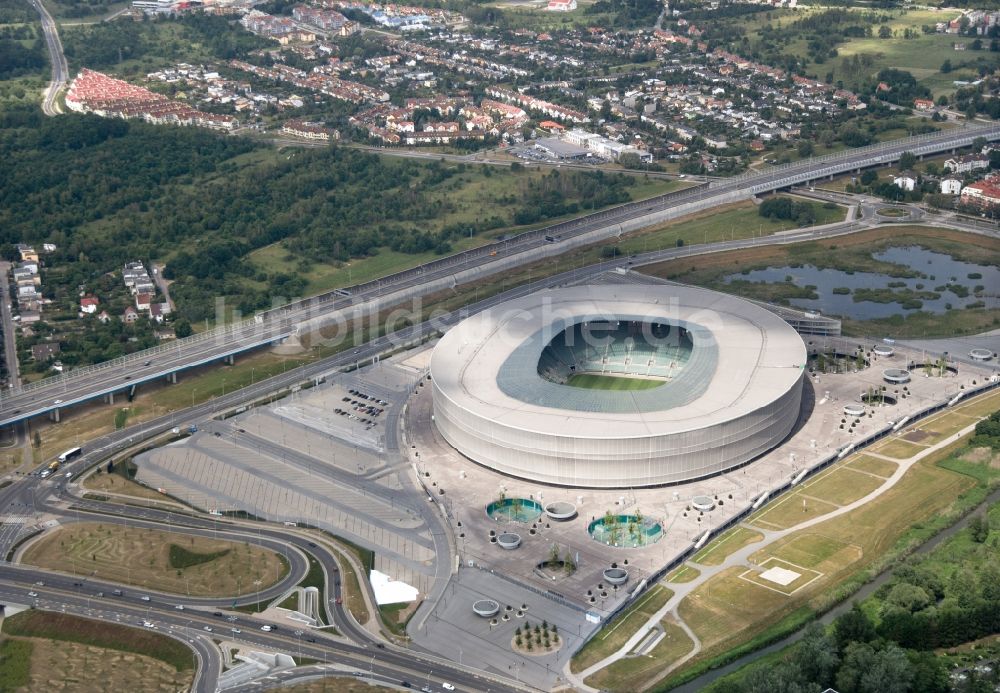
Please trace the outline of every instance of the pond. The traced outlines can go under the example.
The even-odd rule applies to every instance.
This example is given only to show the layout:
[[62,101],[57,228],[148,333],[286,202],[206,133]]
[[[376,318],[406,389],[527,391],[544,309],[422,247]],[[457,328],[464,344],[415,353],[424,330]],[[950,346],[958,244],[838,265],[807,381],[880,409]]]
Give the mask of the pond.
[[[783,283],[787,281],[801,288],[812,287],[816,298],[790,298],[789,303],[795,307],[858,320],[879,319],[920,310],[935,313],[985,303],[985,307],[992,308],[1000,304],[996,296],[1000,290],[1000,268],[957,260],[951,256],[917,246],[890,247],[872,254],[873,259],[906,267],[911,277],[893,277],[883,273],[853,272],[837,269],[820,269],[811,265],[775,267],[728,275],[724,280],[727,285],[737,280],[758,283]],[[977,296],[977,289],[986,294]]]

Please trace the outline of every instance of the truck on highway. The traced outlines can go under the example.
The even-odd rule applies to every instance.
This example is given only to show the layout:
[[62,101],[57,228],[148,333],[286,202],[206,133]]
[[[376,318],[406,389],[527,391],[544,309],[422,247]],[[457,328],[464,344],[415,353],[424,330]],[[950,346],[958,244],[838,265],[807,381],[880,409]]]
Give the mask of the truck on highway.
[[54,472],[58,470],[60,466],[60,462],[59,460],[55,460],[49,464],[48,469],[51,472],[49,473]]

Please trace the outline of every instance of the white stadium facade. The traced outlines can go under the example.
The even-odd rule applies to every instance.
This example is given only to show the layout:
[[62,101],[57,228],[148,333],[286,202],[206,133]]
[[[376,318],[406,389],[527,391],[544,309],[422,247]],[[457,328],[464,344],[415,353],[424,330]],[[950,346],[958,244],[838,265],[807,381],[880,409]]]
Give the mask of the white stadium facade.
[[[798,423],[807,354],[802,338],[785,322],[764,308],[727,294],[686,286],[596,285],[546,291],[508,302],[469,318],[448,331],[435,348],[431,362],[435,426],[452,447],[475,462],[510,476],[561,486],[600,488],[631,488],[679,483],[718,474],[753,460],[782,442]],[[631,389],[589,389],[601,385]]]

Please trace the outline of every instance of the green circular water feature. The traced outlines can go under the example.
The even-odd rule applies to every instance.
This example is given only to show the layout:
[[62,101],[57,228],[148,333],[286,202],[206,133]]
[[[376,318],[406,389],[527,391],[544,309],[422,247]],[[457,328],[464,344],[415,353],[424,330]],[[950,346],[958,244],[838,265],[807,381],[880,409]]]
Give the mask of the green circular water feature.
[[505,498],[486,505],[486,514],[495,521],[529,523],[539,518],[543,510],[542,505],[534,500],[519,498]]
[[588,526],[588,532],[593,539],[607,545],[622,548],[637,548],[656,543],[664,535],[661,525],[653,520],[635,515],[622,514],[620,515],[611,515],[594,520]]

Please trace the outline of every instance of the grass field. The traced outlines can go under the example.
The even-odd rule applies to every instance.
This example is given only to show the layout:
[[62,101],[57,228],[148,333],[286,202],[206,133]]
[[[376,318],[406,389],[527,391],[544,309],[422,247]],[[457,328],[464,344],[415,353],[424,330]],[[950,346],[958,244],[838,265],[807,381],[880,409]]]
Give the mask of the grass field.
[[[795,532],[754,554],[750,559],[759,565],[772,561],[783,561],[821,573],[820,577],[790,596],[740,577],[746,568],[729,569],[707,581],[679,605],[679,613],[701,639],[705,649],[694,660],[706,660],[777,627],[780,622],[799,622],[843,581],[889,550],[911,525],[938,516],[975,483],[973,478],[941,468],[935,463],[952,452],[944,449],[914,465],[898,483],[875,501],[799,533]],[[786,503],[789,511],[762,510],[751,522],[766,517],[778,524],[791,526],[793,517],[801,513],[801,503]],[[838,482],[831,482],[830,488],[839,491]]]
[[[184,644],[150,629],[129,627],[124,625],[93,620],[60,613],[29,610],[5,619],[2,628],[4,635],[41,638],[76,643],[87,646],[114,650],[157,659],[171,666],[177,673],[193,670],[195,666],[195,655]],[[92,686],[97,679],[90,678],[89,682]]]
[[31,672],[30,667],[32,654],[34,649],[32,641],[20,639],[5,638],[0,643],[0,691],[15,691],[28,685],[31,680]]
[[[15,643],[31,647],[31,655],[22,662],[27,674],[24,691],[84,691],[99,681],[104,691],[173,691],[188,690],[193,680],[193,673],[190,668],[179,671],[169,664],[153,657],[73,642],[60,642],[42,638],[22,639],[5,639],[4,643]],[[0,690],[14,691],[0,683]]]
[[862,454],[853,458],[848,462],[848,466],[854,469],[886,478],[890,476],[899,467],[896,463]]
[[615,693],[628,693],[645,689],[651,682],[660,677],[663,669],[679,659],[692,650],[694,643],[681,627],[671,620],[666,619],[660,622],[665,635],[656,646],[647,654],[622,659],[588,677],[584,682],[593,687]]
[[171,502],[169,498],[153,489],[147,487],[133,481],[129,480],[118,474],[109,474],[101,472],[92,474],[83,482],[83,487],[88,490],[102,492],[108,492],[126,495],[131,497],[162,502]]
[[896,459],[905,460],[926,449],[926,445],[921,445],[909,442],[901,438],[894,438],[871,448],[872,451]]
[[[77,523],[58,528],[30,546],[21,557],[25,564],[81,575],[96,574],[100,578],[160,591],[197,596],[231,596],[251,593],[259,587],[264,588],[276,583],[289,570],[286,561],[276,553],[254,545],[189,536],[160,531],[94,523]],[[171,543],[196,554],[226,553],[214,559],[184,568],[171,561]]]
[[682,583],[689,582],[695,579],[700,575],[700,571],[686,564],[680,566],[669,573],[664,579],[664,583]]
[[673,593],[661,585],[654,585],[631,606],[604,626],[585,646],[574,655],[571,661],[571,669],[575,672],[582,671],[612,654],[622,647],[652,615],[666,603]]
[[571,386],[586,389],[623,391],[652,389],[663,385],[665,381],[608,375],[577,373],[569,376],[567,384]]
[[[753,203],[748,201],[717,207],[707,211],[687,216],[650,229],[631,234],[619,243],[619,248],[625,253],[640,253],[670,246],[681,240],[688,245],[716,242],[741,238],[770,235],[777,232],[798,228],[793,220],[780,220],[761,217]],[[830,223],[843,220],[847,214],[845,208],[838,206],[827,208],[822,203],[810,202],[818,224]]]
[[747,545],[763,540],[763,534],[741,526],[737,526],[727,531],[703,548],[690,560],[695,563],[712,566],[721,564],[730,554]]

